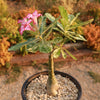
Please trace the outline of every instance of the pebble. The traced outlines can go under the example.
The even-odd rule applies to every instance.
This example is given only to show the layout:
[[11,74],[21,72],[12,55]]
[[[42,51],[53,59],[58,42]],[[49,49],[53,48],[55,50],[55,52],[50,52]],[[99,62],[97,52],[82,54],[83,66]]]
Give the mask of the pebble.
[[56,77],[58,81],[59,86],[58,93],[56,96],[53,96],[47,95],[46,91],[46,87],[45,89],[48,77],[47,75],[41,75],[40,77],[33,80],[32,81],[28,86],[27,90],[26,94],[27,92],[27,100],[76,100],[77,96],[78,96],[77,91],[78,93],[78,89],[76,87],[74,83],[67,78],[63,77],[60,75],[56,75]]

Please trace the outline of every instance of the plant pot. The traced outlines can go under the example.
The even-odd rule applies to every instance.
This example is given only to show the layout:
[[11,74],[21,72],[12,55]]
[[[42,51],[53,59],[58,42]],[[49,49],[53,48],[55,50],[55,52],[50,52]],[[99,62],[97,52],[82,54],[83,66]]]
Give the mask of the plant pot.
[[[27,100],[26,93],[27,88],[31,81],[35,79],[36,78],[37,78],[41,75],[48,75],[48,71],[42,71],[44,72],[40,72],[38,73],[33,75],[27,79],[24,83],[22,87],[22,91],[21,92],[22,98],[23,100]],[[68,74],[63,72],[55,71],[55,75],[62,75],[60,76],[65,77],[72,81],[76,86],[76,87],[78,90],[77,95],[78,93],[77,99],[75,100],[80,100],[82,92],[82,91],[81,87],[79,83],[75,78]]]

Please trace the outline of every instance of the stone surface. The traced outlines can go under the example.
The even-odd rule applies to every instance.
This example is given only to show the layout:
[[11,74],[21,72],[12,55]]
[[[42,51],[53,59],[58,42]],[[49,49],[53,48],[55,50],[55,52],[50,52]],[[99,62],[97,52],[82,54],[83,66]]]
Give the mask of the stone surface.
[[[68,61],[60,68],[58,70],[69,74],[76,78],[78,80],[82,87],[82,91],[83,91],[81,100],[100,100],[100,83],[95,83],[93,79],[89,76],[88,71],[92,71],[96,73],[100,74],[100,59],[99,62],[95,60],[94,60],[90,57],[86,57],[88,58],[80,59],[77,61],[69,61],[68,63]],[[9,84],[5,84],[6,76],[7,75],[1,76],[0,77],[0,100],[22,100],[21,95],[21,89],[24,82],[28,77],[40,71],[42,71],[36,69],[31,66],[26,66],[26,67],[24,66],[21,74],[17,81]]]
[[59,86],[59,88],[57,92],[59,93],[55,96],[53,96],[47,95],[46,88],[48,76],[46,75],[41,75],[40,77],[33,80],[31,82],[28,86],[27,89],[27,93],[26,91],[27,95],[27,100],[36,100],[34,99],[39,100],[76,100],[77,96],[79,95],[77,94],[78,90],[73,82],[68,79],[69,78],[63,77],[60,75],[56,75],[56,78],[58,82]]

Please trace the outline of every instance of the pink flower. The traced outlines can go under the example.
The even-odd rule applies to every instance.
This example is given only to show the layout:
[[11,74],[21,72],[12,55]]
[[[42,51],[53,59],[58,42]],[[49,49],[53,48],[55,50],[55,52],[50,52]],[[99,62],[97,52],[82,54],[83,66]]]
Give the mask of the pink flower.
[[32,14],[28,14],[27,17],[28,19],[32,19],[33,20],[33,24],[36,24],[37,26],[37,18],[42,15],[40,13],[39,15],[36,9],[35,12]]
[[30,19],[31,20],[27,20],[27,18],[23,18],[23,20],[19,20],[18,23],[21,23],[21,27],[19,31],[21,35],[22,35],[25,30],[33,30],[31,25],[29,24],[33,21]]
[[[32,14],[28,14],[27,17],[23,18],[23,20],[18,20],[18,23],[21,23],[21,27],[19,31],[21,35],[22,35],[25,30],[30,30],[35,31],[36,30],[36,26],[35,28],[34,25],[37,25],[37,18],[42,15],[37,13],[39,12],[36,11]],[[33,26],[29,25],[31,24],[29,23],[33,22]]]

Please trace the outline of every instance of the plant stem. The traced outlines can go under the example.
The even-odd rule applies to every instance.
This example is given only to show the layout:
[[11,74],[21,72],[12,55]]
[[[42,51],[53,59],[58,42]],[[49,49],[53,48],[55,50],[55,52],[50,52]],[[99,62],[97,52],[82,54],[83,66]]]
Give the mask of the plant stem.
[[55,96],[57,93],[58,87],[58,83],[55,76],[54,71],[54,66],[53,53],[50,53],[49,58],[49,69],[48,74],[47,87],[47,94]]
[[51,78],[54,77],[54,64],[53,55],[54,54],[50,53],[49,58],[49,75]]

